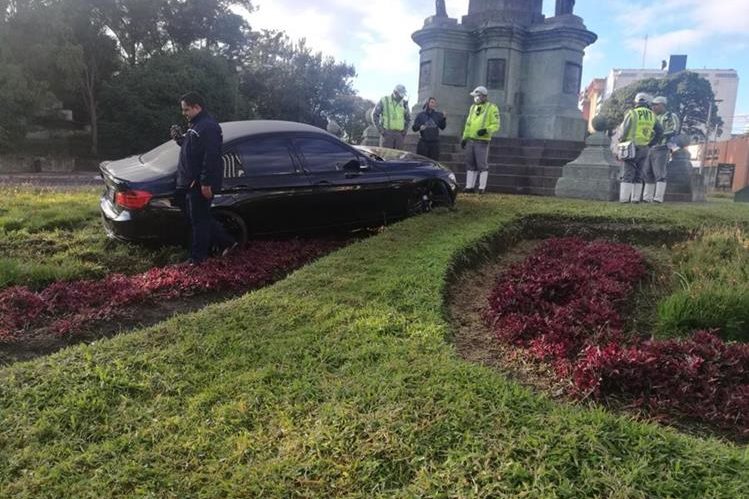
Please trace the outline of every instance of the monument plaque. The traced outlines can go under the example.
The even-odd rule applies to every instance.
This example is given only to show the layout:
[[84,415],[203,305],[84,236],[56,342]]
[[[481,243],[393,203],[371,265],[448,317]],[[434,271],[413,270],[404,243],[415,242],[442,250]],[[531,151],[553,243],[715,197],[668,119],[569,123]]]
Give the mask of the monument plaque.
[[580,86],[582,67],[578,64],[567,62],[565,65],[565,69],[563,81],[563,92],[569,94],[578,94],[580,91]]
[[425,61],[420,64],[419,83],[419,88],[422,88],[431,84],[431,68],[432,64],[431,61]]
[[505,86],[506,60],[497,58],[498,59],[488,59],[487,64],[487,72],[486,85],[488,89],[493,89],[504,90]]
[[443,85],[464,87],[467,85],[468,65],[469,54],[465,51],[445,50],[444,54]]

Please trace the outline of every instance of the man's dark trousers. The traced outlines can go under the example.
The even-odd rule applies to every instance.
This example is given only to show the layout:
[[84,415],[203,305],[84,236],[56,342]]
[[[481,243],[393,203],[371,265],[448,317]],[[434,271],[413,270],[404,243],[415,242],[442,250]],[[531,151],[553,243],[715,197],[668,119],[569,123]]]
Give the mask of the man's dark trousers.
[[200,186],[196,183],[193,187],[188,189],[185,194],[184,212],[190,223],[191,229],[191,238],[190,261],[197,263],[202,262],[208,257],[212,245],[222,248],[227,248],[233,245],[235,241],[225,230],[221,224],[213,218],[210,209],[212,200],[203,196]]
[[427,157],[436,161],[439,161],[440,153],[440,141],[427,141],[423,139],[420,139],[417,144],[417,154]]

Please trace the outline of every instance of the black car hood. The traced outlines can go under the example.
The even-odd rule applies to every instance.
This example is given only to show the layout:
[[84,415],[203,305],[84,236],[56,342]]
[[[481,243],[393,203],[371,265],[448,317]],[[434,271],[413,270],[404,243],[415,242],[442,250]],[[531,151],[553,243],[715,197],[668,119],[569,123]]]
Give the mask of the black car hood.
[[437,162],[427,157],[406,151],[384,148],[373,146],[364,146],[358,145],[354,148],[364,153],[369,157],[378,161],[378,166],[386,169],[391,168],[396,169],[405,167],[410,168],[416,167],[427,168],[449,171],[449,169],[441,165]]

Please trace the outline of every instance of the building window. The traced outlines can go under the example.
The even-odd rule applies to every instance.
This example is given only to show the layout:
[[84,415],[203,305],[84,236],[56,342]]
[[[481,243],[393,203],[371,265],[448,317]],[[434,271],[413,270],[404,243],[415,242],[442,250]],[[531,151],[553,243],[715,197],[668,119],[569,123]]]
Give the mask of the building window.
[[468,62],[469,56],[467,51],[445,50],[444,54],[443,85],[463,87],[467,86]]
[[431,83],[431,61],[426,61],[421,63],[420,67],[419,80],[419,88],[423,88],[429,86]]
[[498,58],[496,59],[488,59],[487,66],[486,87],[489,89],[505,90],[505,84],[506,60]]
[[580,65],[575,63],[567,62],[565,66],[563,85],[563,92],[567,94],[580,94],[581,73],[582,69]]

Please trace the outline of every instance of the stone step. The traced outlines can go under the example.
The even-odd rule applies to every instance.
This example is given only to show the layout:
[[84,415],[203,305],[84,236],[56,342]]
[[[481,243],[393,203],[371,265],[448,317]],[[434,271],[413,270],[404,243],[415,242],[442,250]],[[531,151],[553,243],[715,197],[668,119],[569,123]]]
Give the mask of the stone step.
[[[555,158],[536,158],[514,157],[507,157],[497,156],[490,154],[489,159],[490,164],[510,165],[521,166],[538,166],[561,167],[573,161],[569,159]],[[449,154],[440,153],[440,163],[445,164],[465,164],[465,158],[463,154]]]
[[[521,190],[525,188],[538,188],[554,190],[558,179],[557,177],[544,177],[536,176],[516,175],[498,174],[490,172],[488,183],[489,190],[494,190],[493,187],[509,189],[511,191]],[[455,174],[460,185],[465,185],[465,173],[461,174]]]
[[[497,174],[518,175],[552,177],[557,178],[561,176],[563,171],[563,167],[557,166],[541,166],[519,165],[508,165],[492,163],[489,166],[490,172]],[[456,173],[465,173],[465,163],[441,163]]]

